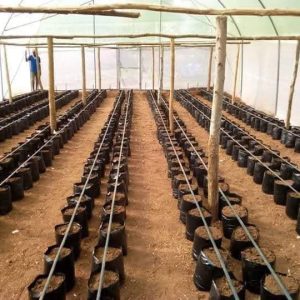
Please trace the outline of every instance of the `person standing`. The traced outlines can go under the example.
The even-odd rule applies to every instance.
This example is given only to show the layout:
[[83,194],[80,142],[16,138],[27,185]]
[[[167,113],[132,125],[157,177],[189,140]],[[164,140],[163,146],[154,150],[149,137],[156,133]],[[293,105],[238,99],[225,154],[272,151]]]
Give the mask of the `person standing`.
[[25,51],[25,58],[26,62],[30,61],[30,69],[31,83],[31,87],[32,91],[37,90],[39,85],[39,83],[42,87],[40,79],[41,73],[41,61],[39,55],[38,58],[35,50],[33,50],[31,55],[27,56],[27,51]]

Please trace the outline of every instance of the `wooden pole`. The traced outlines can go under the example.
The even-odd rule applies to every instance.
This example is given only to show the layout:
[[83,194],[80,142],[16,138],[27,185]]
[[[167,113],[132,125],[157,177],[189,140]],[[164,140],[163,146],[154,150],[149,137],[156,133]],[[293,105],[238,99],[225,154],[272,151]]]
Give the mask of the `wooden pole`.
[[175,50],[174,39],[171,39],[170,46],[170,86],[169,105],[169,123],[171,134],[174,134],[174,130],[173,111],[174,86],[175,70]]
[[294,72],[293,70],[292,81],[290,87],[288,103],[288,108],[286,118],[286,128],[289,129],[290,125],[291,111],[293,102],[294,90],[297,77],[299,61],[300,51],[300,41],[298,41],[297,44],[296,52],[295,57]]
[[139,90],[143,89],[142,88],[142,54],[141,47],[139,47]]
[[163,60],[164,52],[163,54],[164,49],[162,45],[161,45],[159,49],[159,56],[160,54],[159,63],[160,61],[159,66],[160,67],[159,74],[159,81],[158,96],[158,100],[157,98],[158,105],[162,104],[160,99],[163,87]]
[[155,54],[154,47],[152,47],[152,90],[154,90],[155,86]]
[[224,88],[225,72],[226,47],[227,25],[227,17],[221,16],[216,17],[216,58],[215,73],[214,90],[212,106],[212,110],[210,128],[208,148],[208,202],[212,215],[214,221],[218,220],[218,197],[219,193],[218,186],[219,153],[220,126],[222,113],[222,104]]
[[49,108],[50,124],[51,132],[53,133],[56,129],[56,115],[55,94],[54,73],[54,63],[53,42],[53,38],[49,37],[48,40],[48,70],[49,90],[48,94],[49,102]]
[[118,49],[120,48],[116,49],[116,68],[117,70],[116,69],[117,81],[117,88],[119,91],[120,87],[120,49]]
[[99,46],[98,51],[98,77],[99,75],[98,80],[99,90],[101,90],[101,49]]
[[13,100],[12,95],[11,83],[10,80],[9,69],[7,56],[6,47],[7,46],[3,45],[4,54],[5,66],[5,70],[7,83],[9,98],[9,103],[12,103]]
[[82,101],[85,106],[86,104],[86,76],[85,59],[85,50],[84,46],[81,46],[81,53],[82,69]]
[[209,65],[208,66],[208,76],[207,91],[210,91],[211,81],[211,75],[212,65],[213,51],[213,47],[210,47]]
[[36,46],[35,49],[37,59],[36,63],[37,61],[37,87],[38,89],[38,85],[42,91],[43,89],[43,87],[41,79],[41,68],[39,58],[38,49]]
[[239,60],[240,54],[240,45],[238,45],[236,59],[235,69],[234,78],[233,86],[232,99],[232,104],[234,104],[236,96],[237,77],[238,77]]

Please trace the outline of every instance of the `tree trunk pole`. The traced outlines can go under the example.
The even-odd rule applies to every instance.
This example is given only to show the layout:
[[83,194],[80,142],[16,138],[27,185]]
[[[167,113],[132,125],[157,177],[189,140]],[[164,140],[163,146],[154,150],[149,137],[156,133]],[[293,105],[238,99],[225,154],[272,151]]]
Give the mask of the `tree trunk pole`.
[[98,73],[99,79],[98,77],[99,92],[101,89],[101,54],[100,56],[101,52],[101,48],[99,46],[98,51]]
[[155,54],[154,47],[152,47],[152,90],[154,90],[155,86]]
[[175,133],[174,132],[173,110],[173,106],[174,90],[174,82],[175,64],[175,49],[174,40],[172,37],[170,44],[170,86],[169,105],[169,123],[171,134]]
[[84,46],[81,46],[81,52],[82,68],[82,101],[85,106],[86,104],[86,76],[85,59],[85,50]]
[[139,48],[139,90],[143,89],[142,88],[142,50],[140,46]]
[[219,196],[218,186],[219,153],[219,148],[220,126],[222,114],[222,104],[224,88],[225,72],[226,47],[227,27],[227,17],[223,16],[218,16],[216,19],[216,60],[215,71],[214,92],[213,96],[211,120],[210,126],[209,141],[208,148],[209,146],[208,157],[208,201],[214,221],[218,219],[218,194]]
[[234,104],[236,96],[237,77],[238,77],[239,60],[240,54],[240,45],[238,45],[237,52],[235,68],[234,79],[233,85],[232,100],[232,104]]
[[298,39],[297,44],[297,45],[295,57],[295,61],[293,74],[292,81],[290,87],[288,103],[288,108],[286,118],[286,128],[289,129],[290,125],[291,111],[293,102],[294,90],[297,77],[299,61],[300,51],[300,42]]
[[[12,103],[13,102],[12,93],[10,78],[9,71],[8,61],[7,56],[6,47],[7,46],[3,45],[4,54],[5,66],[5,70],[7,83],[9,98],[9,103]],[[4,98],[4,95],[3,96]]]
[[54,63],[53,44],[53,40],[52,36],[47,38],[48,44],[48,72],[49,90],[48,94],[49,102],[49,108],[50,124],[51,132],[53,133],[56,129],[56,115],[55,94],[54,73]]
[[213,51],[213,47],[214,46],[210,47],[209,65],[208,66],[208,76],[207,87],[207,91],[210,91],[211,81],[211,75],[212,65]]
[[39,86],[41,90],[43,90],[43,86],[41,80],[41,68],[39,58],[38,49],[36,46],[35,49],[37,60],[36,59],[37,67],[37,90]]
[[120,90],[120,50],[118,47],[116,50],[116,67],[117,71],[116,69],[117,81],[117,89]]
[[163,79],[164,57],[164,47],[161,45],[159,49],[161,50],[159,51],[160,57],[160,65],[159,76],[159,80],[158,97],[158,105],[160,105],[161,104],[160,99],[163,87]]

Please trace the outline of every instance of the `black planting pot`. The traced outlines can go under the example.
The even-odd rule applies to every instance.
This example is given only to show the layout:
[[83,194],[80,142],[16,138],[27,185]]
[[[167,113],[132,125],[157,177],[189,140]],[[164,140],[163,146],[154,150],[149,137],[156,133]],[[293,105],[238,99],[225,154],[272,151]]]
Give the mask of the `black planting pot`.
[[23,167],[19,169],[16,174],[17,176],[22,177],[23,183],[23,189],[26,190],[27,190],[33,187],[33,181],[32,177],[31,170],[30,168]]
[[45,172],[46,170],[46,166],[42,155],[38,156],[33,156],[36,157],[39,164],[39,172],[40,174]]
[[[70,248],[74,251],[73,252],[74,260],[77,260],[80,255],[81,249],[81,245],[80,247],[81,241],[81,235],[82,227],[79,223],[73,222],[71,229],[68,235],[65,243],[65,247]],[[62,223],[64,224],[59,224],[55,226],[55,234],[56,244],[59,245],[63,239],[68,225],[70,223]]]
[[[74,259],[72,249],[64,247],[62,250],[61,254],[59,258],[55,267],[55,272],[62,273],[65,275],[65,279],[66,291],[70,291],[74,285],[75,283],[75,276]],[[44,254],[44,272],[45,274],[49,274],[55,258],[57,250],[59,247],[58,245],[54,245],[49,247],[48,248]],[[52,253],[54,252],[56,248],[56,252]],[[53,253],[52,255],[50,254]]]
[[185,223],[186,225],[186,213],[190,210],[197,207],[195,201],[195,199],[200,207],[202,206],[202,199],[200,195],[194,195],[194,196],[191,194],[185,194],[180,200],[180,219],[184,225]]
[[263,180],[263,178],[264,174],[267,169],[265,165],[258,161],[254,163],[255,164],[253,172],[253,181],[257,184],[262,184]]
[[280,180],[275,180],[274,183],[274,202],[279,205],[285,205],[288,192],[291,190],[289,186],[293,186],[293,181],[291,180],[285,180],[285,182],[283,182]]
[[[104,274],[104,281],[106,284],[102,286],[101,295],[101,299],[114,300],[120,300],[120,284],[119,277],[118,273],[111,271],[106,270]],[[97,296],[100,274],[96,272],[91,274],[89,279],[88,282],[88,294],[87,299],[90,300],[96,300]],[[112,279],[108,282],[107,283],[106,277],[107,276]]]
[[280,176],[280,174],[279,172],[267,170],[268,171],[265,171],[263,178],[262,187],[262,191],[267,194],[274,194],[274,181],[278,178],[276,175]]
[[[196,261],[201,251],[202,250],[209,247],[212,247],[212,243],[208,236],[208,234],[206,231],[206,227],[204,226],[200,226],[195,230],[194,235],[193,245],[192,252],[192,256]],[[222,240],[222,234],[221,230],[216,227],[211,226],[213,227],[209,227],[212,237],[214,241],[218,248],[221,248]]]
[[[261,288],[260,292],[261,300],[284,300],[288,298],[284,295],[282,291],[278,292],[278,288],[275,288],[275,292],[272,288],[278,285],[272,275],[268,275],[263,278],[263,279],[261,283]],[[289,281],[290,283],[288,284],[285,282],[285,286],[290,286],[288,290],[290,296],[292,300],[297,300],[299,295],[299,284],[296,279],[292,277],[277,273],[278,276],[280,277],[281,281]],[[293,286],[293,290],[291,290],[291,286],[292,284]],[[271,289],[270,287],[269,285],[271,285]]]
[[[125,206],[122,206],[114,205],[112,220],[114,222],[124,224],[126,219],[126,211]],[[101,221],[104,222],[108,222],[110,217],[111,211],[111,204],[105,203],[107,204],[104,204],[101,215]]]
[[[187,212],[186,217],[186,238],[191,241],[195,240],[194,239],[194,233],[197,227],[202,226],[204,225],[203,221],[197,208],[195,209],[193,209]],[[211,214],[205,209],[203,208],[201,208],[203,214],[206,222],[209,226],[211,224],[212,218]]]
[[[84,206],[79,205],[75,215],[74,221],[78,223],[82,226],[81,237],[84,238],[88,236],[89,235],[89,231],[87,218],[86,207]],[[75,206],[73,205],[68,205],[61,210],[61,214],[62,212],[64,222],[69,222],[72,216]]]
[[[269,269],[262,260],[257,252],[256,248],[248,248],[241,252],[242,266],[243,279],[248,290],[253,293],[258,294],[260,293],[260,287],[261,281],[266,274],[269,274]],[[268,260],[273,269],[275,265],[276,258],[273,252],[267,249],[261,248],[263,253],[268,256]]]
[[88,183],[86,186],[85,185],[85,184],[81,182],[76,182],[78,183],[74,183],[73,187],[73,191],[76,195],[76,193],[81,193],[84,187],[84,185],[85,187],[84,194],[85,194],[90,197],[93,198],[97,197],[99,192],[96,185],[92,183]]
[[[128,201],[127,197],[125,193],[116,193],[115,196],[115,205],[119,205],[123,206],[128,205]],[[109,192],[106,195],[105,203],[111,204],[112,202],[113,197],[113,193]]]
[[12,209],[12,197],[10,185],[6,184],[0,187],[0,215],[5,215],[11,211]]
[[297,220],[298,213],[300,205],[300,195],[297,193],[291,191],[287,194],[286,209],[286,213],[288,217],[294,220]]
[[23,180],[23,179],[24,178],[20,177],[15,176],[17,177],[12,177],[8,179],[7,184],[10,186],[11,192],[12,201],[16,201],[24,198]]
[[[85,207],[86,209],[87,218],[90,219],[92,215],[92,211],[94,206],[94,199],[90,197],[85,194],[83,194],[80,200],[80,205]],[[68,205],[75,206],[78,201],[80,197],[80,193],[76,193],[71,196],[67,197],[67,201]]]
[[[105,270],[109,270],[119,273],[120,283],[124,283],[125,279],[125,274],[123,256],[121,249],[119,248],[108,247],[107,251],[105,267]],[[102,264],[104,247],[96,246],[93,251],[93,253],[92,272],[99,272],[101,269]]]
[[41,150],[41,154],[44,161],[46,167],[48,167],[52,166],[52,151],[49,149],[45,149],[45,147]]
[[[43,299],[46,300],[65,300],[66,298],[65,276],[64,274],[60,273],[54,273],[53,278],[52,280],[56,282],[56,287],[53,289],[46,291],[46,293]],[[42,274],[43,275],[38,275],[28,287],[28,291],[29,297],[30,300],[39,300],[42,293],[42,290],[48,275]],[[35,288],[36,284],[40,288],[38,289]],[[44,282],[44,284],[43,285],[40,283]]]
[[32,176],[32,180],[34,181],[38,181],[40,177],[39,168],[39,162],[37,158],[36,157],[32,157],[29,161],[29,162],[26,163],[25,167],[29,167],[31,171]]
[[286,180],[287,179],[291,179],[293,174],[293,171],[296,169],[290,165],[292,164],[290,163],[282,162],[280,168],[280,174],[281,178]]
[[238,166],[242,168],[247,168],[247,164],[248,158],[250,154],[244,150],[240,149],[239,148],[238,157]]
[[[224,275],[223,270],[217,258],[213,248],[206,248],[200,252],[198,258],[194,275],[193,280],[195,285],[199,290],[204,291],[209,291],[213,280],[221,277]],[[226,266],[228,257],[228,253],[225,249],[220,249],[221,255]]]
[[[227,200],[229,201],[231,205],[237,204],[241,204],[242,202],[242,197],[235,193],[231,193],[231,192],[226,195]],[[221,219],[221,214],[222,210],[224,207],[229,205],[225,198],[224,199],[223,195],[220,195],[219,198],[219,219]]]
[[[110,247],[114,247],[121,248],[122,250],[123,255],[126,256],[127,254],[127,238],[125,228],[125,224],[116,223],[112,223],[112,227],[110,235],[109,244]],[[108,225],[107,223],[102,223],[100,227],[100,232],[99,237],[98,246],[104,246],[107,235],[107,231]]]
[[296,231],[299,236],[300,234],[300,207],[299,207],[297,220]]

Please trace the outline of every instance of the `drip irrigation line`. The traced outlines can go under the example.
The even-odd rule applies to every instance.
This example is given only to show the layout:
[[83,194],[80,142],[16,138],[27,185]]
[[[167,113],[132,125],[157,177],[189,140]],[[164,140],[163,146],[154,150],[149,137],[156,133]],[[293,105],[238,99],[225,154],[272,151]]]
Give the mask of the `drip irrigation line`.
[[48,124],[44,129],[40,130],[37,131],[36,134],[29,139],[28,139],[22,144],[16,148],[12,151],[5,155],[4,157],[0,158],[0,162],[1,162],[6,159],[6,158],[10,156],[22,147],[27,144],[34,138],[35,138],[37,134],[43,133],[45,130],[49,129],[50,126]]
[[[257,243],[256,243],[248,229],[242,220],[236,212],[229,200],[223,191],[219,188],[219,191],[227,203],[235,215],[235,216],[246,234],[257,251],[270,271],[271,274],[279,286],[280,288],[284,293],[287,299],[292,300],[292,299],[288,291],[282,281],[276,273],[259,247]],[[193,148],[198,157],[201,159],[206,170],[208,170],[208,168],[192,144],[188,138],[188,140],[189,142]],[[181,127],[182,132],[184,132],[182,128]],[[179,124],[176,119],[177,124]]]
[[198,203],[195,197],[195,195],[190,184],[184,169],[178,155],[175,147],[174,146],[171,138],[160,111],[155,101],[152,93],[150,92],[151,97],[155,105],[164,126],[165,130],[167,134],[172,147],[175,154],[180,167],[192,196],[199,213],[204,225],[215,252],[220,263],[229,286],[232,292],[235,299],[238,300],[240,299],[234,286],[225,264],[218,248],[215,242],[211,233],[208,225],[202,212],[201,208]]
[[[4,184],[13,176],[28,162],[45,147],[49,143],[58,135],[65,129],[65,127],[69,125],[72,121],[71,119],[67,124],[66,124],[47,141],[37,150],[29,157],[23,162],[9,175],[0,183],[0,187]],[[93,102],[92,100],[87,106],[83,108],[80,112],[85,111]],[[95,99],[99,97],[101,94],[101,93],[95,97]],[[79,114],[74,114],[75,116]],[[24,145],[23,143],[22,147]]]
[[39,300],[43,300],[45,296],[47,290],[52,276],[54,274],[55,268],[59,259],[62,248],[63,248],[69,233],[72,225],[74,221],[77,210],[80,204],[86,188],[87,186],[95,165],[103,144],[110,124],[113,116],[122,96],[122,92],[121,92],[118,97],[117,103],[114,107],[113,112],[110,118],[108,125],[106,129],[100,145],[97,152],[92,165],[89,172],[84,185],[80,194],[77,202],[74,208],[74,210],[69,222],[66,230],[62,240],[60,244],[54,260],[50,270],[45,284],[41,294],[39,298]]
[[[285,128],[271,121],[265,119],[259,116],[252,112],[250,112],[244,109],[243,108],[229,102],[226,102],[223,98],[223,102],[225,102],[230,105],[235,107],[261,120],[266,121],[271,124],[274,125],[279,128],[288,132],[289,133],[293,134],[295,136],[300,138],[300,135],[299,135],[295,133],[290,130],[288,130]],[[210,95],[214,94],[212,92],[204,90],[205,89],[200,89],[210,94]],[[225,96],[223,97],[229,100],[231,100],[226,96]],[[268,116],[266,115],[266,117],[270,117]]]
[[102,288],[104,280],[104,276],[106,260],[107,251],[108,249],[111,230],[115,200],[118,182],[118,176],[119,178],[121,159],[123,150],[124,140],[127,124],[128,112],[130,104],[132,93],[131,89],[128,93],[127,100],[126,112],[125,117],[123,130],[121,143],[120,152],[118,160],[117,172],[116,176],[115,183],[112,200],[110,207],[110,213],[108,225],[107,229],[107,233],[105,242],[103,255],[101,264],[101,268],[98,288],[96,298],[96,300],[100,300],[101,298]]
[[[261,160],[242,145],[234,138],[227,133],[228,132],[222,128],[219,129],[224,133],[232,140],[241,147],[254,158],[258,161],[274,175],[280,180],[288,186],[291,190],[299,195],[300,195],[300,192],[295,189],[292,185],[288,184],[288,182],[282,178],[273,170],[266,165],[266,163]],[[196,107],[193,103],[189,102],[194,108],[198,111],[206,118],[210,121],[210,118],[203,113],[200,109]],[[185,95],[181,95],[179,96],[184,97],[185,101],[189,101],[183,96]],[[283,160],[280,156],[279,158]]]
[[[293,164],[284,158],[282,157],[268,146],[259,141],[260,140],[255,139],[259,144],[269,151],[278,158],[279,158],[285,162],[285,163],[289,165],[294,169],[299,172],[298,166],[293,165]],[[237,125],[232,122],[234,121],[232,121],[223,115],[222,118],[226,121],[228,122],[235,127],[242,131],[247,135],[252,138],[253,138],[253,136],[245,130],[240,127]],[[183,91],[187,94],[190,94],[186,91]],[[206,105],[209,109],[212,109]],[[198,99],[194,97],[192,97],[195,99]],[[231,105],[234,105],[230,103],[228,103]],[[260,119],[264,120],[261,118],[260,118]],[[258,116],[257,118],[259,118]]]

